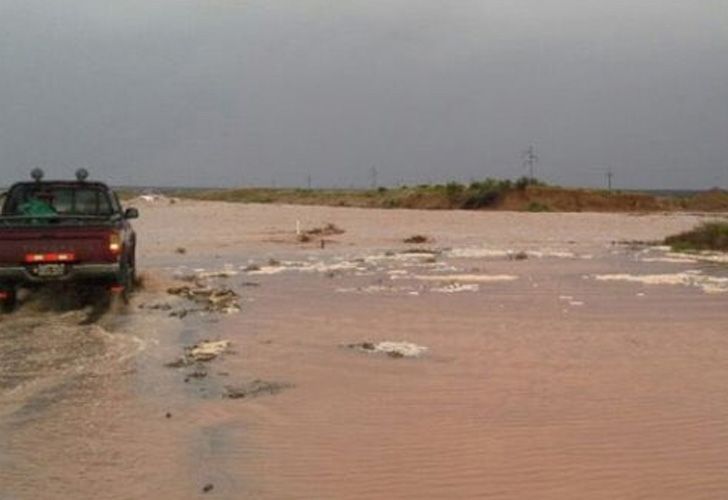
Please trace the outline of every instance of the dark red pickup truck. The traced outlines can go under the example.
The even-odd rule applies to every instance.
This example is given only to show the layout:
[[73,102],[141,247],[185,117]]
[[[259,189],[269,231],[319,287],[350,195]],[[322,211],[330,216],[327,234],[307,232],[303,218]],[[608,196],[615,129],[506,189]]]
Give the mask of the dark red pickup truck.
[[44,181],[42,171],[33,171],[33,181],[14,184],[0,199],[2,210],[0,214],[0,301],[4,310],[12,309],[15,303],[16,291],[19,287],[33,287],[56,283],[73,283],[103,285],[114,291],[121,292],[126,300],[134,284],[136,236],[128,220],[139,217],[135,208],[123,209],[116,194],[103,183],[87,181],[88,172],[78,170],[76,181]]

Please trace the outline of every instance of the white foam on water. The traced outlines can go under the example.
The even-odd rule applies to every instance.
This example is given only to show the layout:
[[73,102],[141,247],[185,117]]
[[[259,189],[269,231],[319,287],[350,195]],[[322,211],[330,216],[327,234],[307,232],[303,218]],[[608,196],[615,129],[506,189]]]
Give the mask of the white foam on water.
[[718,252],[702,251],[704,252],[690,253],[685,253],[671,252],[667,254],[668,257],[677,258],[694,259],[698,261],[724,264],[728,264],[728,253],[722,252]]
[[434,281],[459,282],[483,283],[502,282],[508,282],[518,280],[518,276],[508,275],[479,275],[457,274],[453,274],[449,275],[415,275],[411,278],[422,281]]
[[547,248],[535,250],[516,251],[512,249],[500,249],[485,247],[465,247],[461,248],[455,248],[446,253],[453,258],[468,258],[477,259],[500,258],[513,258],[520,253],[524,253],[531,258],[551,258],[574,259],[578,258],[587,259],[592,259],[593,255],[578,255],[573,252],[564,250]]
[[678,285],[699,288],[706,293],[714,294],[728,292],[728,278],[715,277],[703,275],[700,271],[692,270],[684,272],[669,274],[636,275],[628,274],[618,274],[596,275],[593,277],[599,281],[619,281],[637,283],[648,285]]
[[217,278],[230,277],[235,276],[239,274],[239,272],[231,269],[224,269],[220,271],[213,271],[197,272],[196,275],[197,278],[207,279],[208,278]]
[[375,343],[373,352],[402,355],[404,357],[418,357],[425,353],[428,349],[427,347],[408,342],[386,341]]
[[468,292],[477,292],[481,289],[478,284],[464,284],[454,283],[443,287],[433,288],[429,291],[436,293],[443,293],[450,294]]
[[459,271],[459,268],[458,268],[454,266],[442,263],[434,267],[433,271],[436,272],[446,272],[451,273]]
[[665,263],[694,264],[698,262],[698,260],[690,258],[682,257],[671,257],[668,256],[664,257],[658,257],[640,258],[638,261],[648,263]]
[[306,262],[290,261],[283,261],[276,265],[272,265],[262,266],[258,269],[248,271],[248,274],[255,275],[272,275],[287,272],[325,273],[339,271],[353,271],[364,272],[369,270],[358,262],[343,261],[331,263],[327,263],[323,261],[310,261]]
[[481,258],[506,258],[513,253],[511,250],[496,249],[479,247],[469,247],[467,248],[455,248],[449,251],[448,256],[456,258],[472,258],[476,259]]
[[319,261],[300,266],[293,270],[297,270],[301,272],[316,272],[323,273],[337,271],[358,271],[362,272],[367,270],[367,267],[362,267],[359,263],[344,261],[336,263],[330,264],[320,261]]
[[529,257],[540,258],[553,258],[574,259],[578,256],[574,253],[569,251],[547,250],[536,250],[532,251],[527,251],[526,253]]
[[364,257],[363,260],[368,263],[377,264],[384,262],[390,262],[395,261],[404,262],[421,261],[424,259],[432,258],[437,256],[439,252],[433,251],[431,252],[405,253],[389,253],[369,255]]
[[[705,251],[695,252],[679,252],[671,251],[670,247],[661,246],[659,247],[652,247],[639,252],[637,259],[642,262],[655,263],[675,263],[694,264],[700,262],[723,263],[728,263],[728,253],[722,252]],[[663,255],[654,256],[650,256],[656,251],[661,252]]]
[[281,273],[291,269],[281,266],[264,266],[258,269],[249,271],[248,270],[248,274],[253,275],[273,275]]
[[398,293],[406,293],[410,295],[419,294],[413,287],[396,287],[392,286],[370,285],[372,286],[359,287],[337,288],[335,293],[361,293],[368,294],[391,293],[395,294]]
[[575,300],[573,296],[565,295],[561,295],[560,297],[559,295],[559,300],[567,302],[568,304],[572,306],[576,306],[576,307],[585,305],[584,301]]

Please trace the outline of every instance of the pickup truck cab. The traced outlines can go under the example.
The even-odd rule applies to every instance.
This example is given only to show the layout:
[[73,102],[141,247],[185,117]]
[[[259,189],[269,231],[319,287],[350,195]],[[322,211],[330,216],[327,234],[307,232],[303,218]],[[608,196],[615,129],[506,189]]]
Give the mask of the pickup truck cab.
[[17,288],[22,287],[32,288],[53,283],[68,283],[106,286],[110,290],[121,292],[126,301],[134,285],[136,236],[128,220],[139,217],[135,208],[123,209],[116,194],[104,183],[87,181],[88,173],[82,169],[77,172],[75,181],[43,181],[43,172],[37,169],[33,171],[33,181],[15,183],[0,199],[0,301],[6,311],[14,306]]

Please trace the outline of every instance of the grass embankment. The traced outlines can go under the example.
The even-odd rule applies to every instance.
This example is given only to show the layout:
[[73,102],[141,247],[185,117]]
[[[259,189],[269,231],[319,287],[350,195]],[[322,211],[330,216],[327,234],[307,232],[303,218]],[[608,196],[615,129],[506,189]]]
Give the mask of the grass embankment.
[[386,188],[367,190],[311,189],[286,189],[252,188],[210,190],[177,191],[168,193],[179,197],[205,200],[257,203],[276,203],[381,208],[455,209],[495,208],[508,191],[516,189],[525,190],[530,182],[523,180],[519,182],[489,180],[465,185],[453,182],[443,185],[421,185],[412,187]]
[[490,209],[495,210],[577,212],[634,212],[677,211],[728,211],[728,192],[716,190],[685,197],[657,196],[641,193],[555,187],[517,182],[488,180],[464,185],[456,183],[372,190],[321,190],[253,188],[214,190],[200,190],[173,192],[174,196],[204,200],[256,203],[275,203],[380,208],[441,209]]
[[201,200],[252,203],[267,203],[377,208],[496,210],[576,212],[645,212],[668,211],[728,211],[728,191],[715,190],[689,196],[660,196],[644,193],[556,187],[523,178],[517,181],[488,179],[481,182],[473,182],[467,185],[453,182],[445,184],[409,186],[363,190],[332,189],[250,188],[164,190],[165,194],[176,197]]
[[665,243],[670,246],[676,251],[703,251],[707,250],[728,252],[728,222],[707,222],[692,230],[666,238]]

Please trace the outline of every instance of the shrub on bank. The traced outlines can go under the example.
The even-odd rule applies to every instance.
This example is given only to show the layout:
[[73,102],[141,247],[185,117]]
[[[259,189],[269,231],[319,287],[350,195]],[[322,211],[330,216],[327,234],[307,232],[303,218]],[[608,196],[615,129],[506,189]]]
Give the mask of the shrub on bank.
[[665,243],[677,251],[692,250],[703,250],[728,251],[728,222],[707,222],[692,230],[669,237],[665,239]]
[[548,205],[535,201],[531,201],[533,202],[530,202],[526,209],[527,211],[532,212],[547,212],[551,211]]

